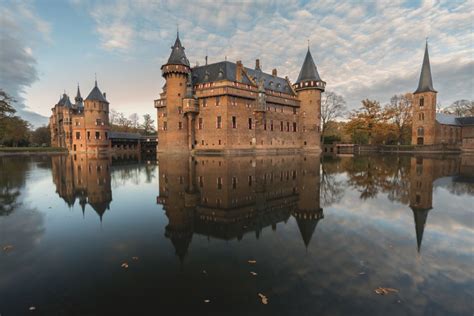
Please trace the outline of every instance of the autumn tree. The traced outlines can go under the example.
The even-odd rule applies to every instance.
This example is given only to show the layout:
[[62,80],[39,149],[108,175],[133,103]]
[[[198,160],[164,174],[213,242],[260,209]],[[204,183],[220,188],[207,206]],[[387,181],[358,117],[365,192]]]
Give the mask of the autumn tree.
[[321,103],[321,122],[322,128],[321,132],[324,144],[324,137],[326,136],[327,126],[328,123],[333,121],[337,118],[343,116],[346,110],[346,102],[342,96],[337,94],[333,92],[326,92],[323,96]]
[[0,144],[10,146],[20,146],[28,144],[29,134],[29,128],[30,126],[28,122],[15,115],[16,111],[13,106],[13,103],[16,102],[10,95],[1,89],[0,90]]
[[406,94],[404,95],[394,95],[390,100],[389,104],[385,106],[383,115],[386,120],[390,123],[394,125],[397,139],[397,143],[400,145],[407,136],[411,133],[412,115],[412,94]]
[[362,133],[366,134],[368,144],[372,144],[373,137],[375,132],[380,128],[379,124],[383,122],[385,118],[384,117],[381,106],[379,102],[374,100],[364,99],[366,100],[362,100],[362,104],[360,108],[354,111],[349,114],[349,121],[346,125],[349,133],[353,135],[357,134]]

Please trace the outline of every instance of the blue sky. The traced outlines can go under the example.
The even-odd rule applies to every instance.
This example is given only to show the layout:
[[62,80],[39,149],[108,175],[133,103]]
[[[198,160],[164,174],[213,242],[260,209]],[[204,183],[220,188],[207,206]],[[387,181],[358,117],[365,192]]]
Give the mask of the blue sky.
[[260,59],[265,72],[277,67],[280,76],[288,76],[292,81],[296,79],[306,51],[308,40],[321,76],[327,83],[327,89],[343,95],[351,109],[358,107],[361,99],[370,98],[386,103],[393,94],[411,92],[416,88],[421,65],[425,38],[429,36],[430,52],[434,84],[439,93],[438,100],[444,107],[459,99],[474,99],[474,1],[233,1],[217,4],[213,1],[173,1],[115,0],[105,1],[71,0],[16,1],[0,0],[0,86],[19,100],[17,107],[22,115],[33,120],[39,119],[32,112],[47,116],[63,91],[74,96],[78,82],[84,98],[92,88],[95,72],[101,89],[106,92],[112,108],[122,112],[155,115],[153,100],[157,99],[163,83],[159,68],[166,60],[176,35],[176,26],[179,22],[180,36],[191,64],[203,63],[207,50],[210,63],[226,59],[231,61],[242,60],[245,66],[253,67],[255,58]]

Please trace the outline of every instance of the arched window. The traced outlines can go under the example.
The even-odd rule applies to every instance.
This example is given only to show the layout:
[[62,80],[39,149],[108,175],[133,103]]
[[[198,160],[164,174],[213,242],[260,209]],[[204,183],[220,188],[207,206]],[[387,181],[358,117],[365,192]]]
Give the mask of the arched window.
[[424,136],[424,128],[423,127],[419,127],[417,130],[418,136]]
[[421,97],[419,101],[419,106],[422,107],[424,106],[424,97]]

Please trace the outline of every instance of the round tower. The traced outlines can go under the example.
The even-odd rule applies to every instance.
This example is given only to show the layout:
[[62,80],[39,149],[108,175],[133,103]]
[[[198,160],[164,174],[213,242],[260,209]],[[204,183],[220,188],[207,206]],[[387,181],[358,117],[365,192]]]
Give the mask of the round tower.
[[324,92],[326,83],[320,77],[310,51],[309,47],[298,78],[296,82],[293,86],[300,101],[300,110],[299,114],[300,130],[299,128],[301,145],[302,149],[306,151],[317,152],[321,151],[320,141],[321,137],[321,93]]
[[107,101],[105,93],[102,93],[98,87],[96,79],[95,85],[84,102],[84,123],[85,133],[84,138],[85,148],[87,152],[93,152],[97,153],[109,150],[110,146],[110,142],[108,136],[110,128],[109,123],[109,102]]
[[165,110],[162,118],[158,117],[158,121],[163,126],[158,126],[160,143],[158,147],[165,148],[167,152],[171,152],[188,151],[188,120],[184,117],[183,104],[183,98],[185,98],[188,79],[188,75],[191,71],[189,62],[185,55],[184,48],[181,44],[179,37],[179,33],[177,33],[177,37],[173,46],[171,47],[172,51],[166,64],[161,67],[162,75],[166,81]]

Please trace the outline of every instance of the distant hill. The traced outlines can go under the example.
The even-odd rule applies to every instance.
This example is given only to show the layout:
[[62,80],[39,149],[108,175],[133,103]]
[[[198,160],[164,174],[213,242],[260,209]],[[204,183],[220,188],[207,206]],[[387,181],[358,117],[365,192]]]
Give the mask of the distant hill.
[[17,109],[16,115],[20,116],[20,117],[29,122],[35,128],[42,126],[46,126],[48,124],[48,120],[49,118],[34,112],[26,110],[21,109]]

